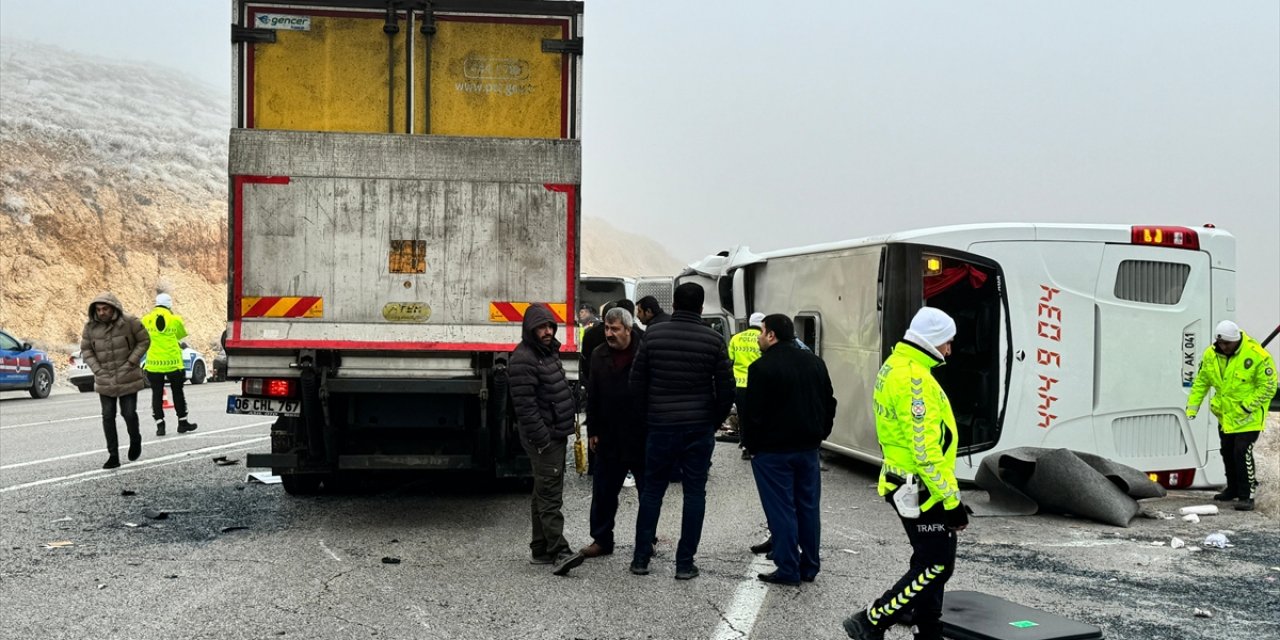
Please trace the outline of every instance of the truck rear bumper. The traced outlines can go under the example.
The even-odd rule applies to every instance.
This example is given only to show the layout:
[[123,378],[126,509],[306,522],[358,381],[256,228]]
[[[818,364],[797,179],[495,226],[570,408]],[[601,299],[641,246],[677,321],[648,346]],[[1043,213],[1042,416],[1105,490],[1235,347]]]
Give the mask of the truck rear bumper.
[[[400,454],[396,455],[338,455],[338,470],[466,470],[475,468],[474,457],[467,455]],[[299,459],[296,454],[248,454],[246,462],[247,467],[297,470]]]

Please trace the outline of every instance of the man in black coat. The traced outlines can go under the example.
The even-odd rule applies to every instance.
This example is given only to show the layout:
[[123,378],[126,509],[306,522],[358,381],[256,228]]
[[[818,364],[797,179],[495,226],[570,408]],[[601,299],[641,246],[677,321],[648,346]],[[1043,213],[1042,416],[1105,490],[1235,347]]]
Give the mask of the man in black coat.
[[511,354],[508,370],[511,400],[518,423],[521,443],[530,459],[533,474],[531,562],[535,564],[554,564],[555,575],[564,575],[584,561],[582,554],[573,552],[563,535],[563,490],[568,436],[574,433],[576,408],[572,392],[560,360],[560,342],[554,337],[558,327],[550,310],[542,305],[530,305],[524,316],[522,341]]
[[639,490],[643,489],[645,442],[644,424],[638,417],[629,386],[629,378],[641,339],[633,330],[631,313],[620,305],[606,313],[604,324],[607,344],[597,347],[591,354],[592,374],[587,383],[587,419],[590,450],[594,452],[592,500],[590,514],[590,531],[594,542],[580,552],[589,558],[612,554],[614,547],[614,530],[619,494],[629,471],[635,476]]
[[641,298],[636,304],[636,317],[647,327],[651,327],[670,320],[672,316],[664,311],[660,304],[654,296],[650,295]]
[[817,356],[796,346],[793,322],[786,315],[774,314],[765,317],[758,341],[763,355],[748,367],[742,444],[752,455],[752,468],[773,541],[772,558],[777,567],[776,571],[757,575],[761,581],[778,584],[797,585],[802,581],[813,581],[820,569],[820,502],[821,486],[818,450],[821,442],[829,436],[833,425],[836,403],[826,365]]
[[703,289],[695,283],[684,283],[675,289],[672,320],[649,326],[631,371],[631,391],[647,427],[645,473],[636,526],[636,545],[630,570],[637,575],[647,574],[667,480],[676,467],[682,472],[683,504],[681,532],[676,555],[676,578],[683,580],[696,577],[700,573],[694,562],[705,515],[705,489],[716,428],[725,421],[734,400],[734,381],[723,337],[702,323]]

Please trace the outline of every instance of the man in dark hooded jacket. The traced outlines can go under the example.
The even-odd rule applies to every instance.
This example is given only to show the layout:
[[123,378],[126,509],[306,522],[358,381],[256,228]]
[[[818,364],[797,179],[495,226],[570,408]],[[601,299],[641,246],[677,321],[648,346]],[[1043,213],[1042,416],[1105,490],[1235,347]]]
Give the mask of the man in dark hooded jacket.
[[562,512],[567,439],[574,432],[576,408],[572,392],[560,360],[560,342],[554,337],[558,327],[550,310],[542,305],[530,305],[524,316],[522,341],[511,354],[508,371],[510,394],[519,429],[521,443],[530,459],[534,481],[531,512],[532,536],[530,546],[533,564],[553,564],[555,575],[564,575],[584,561],[582,554],[573,552],[563,535],[564,520]]

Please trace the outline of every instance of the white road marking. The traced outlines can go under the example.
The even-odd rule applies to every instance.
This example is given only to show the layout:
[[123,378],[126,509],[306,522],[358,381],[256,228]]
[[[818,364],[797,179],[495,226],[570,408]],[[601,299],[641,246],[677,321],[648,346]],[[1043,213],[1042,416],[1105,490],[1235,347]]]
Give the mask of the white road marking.
[[768,591],[768,584],[757,579],[757,574],[771,571],[774,565],[762,556],[756,556],[753,561],[746,575],[746,579],[740,583],[731,602],[724,613],[712,636],[712,640],[741,640],[749,638]]
[[319,545],[324,551],[336,561],[341,562],[341,558],[335,554],[332,550],[329,549],[323,540],[319,540]]
[[101,414],[72,418],[45,421],[4,426],[0,427],[0,430],[6,430],[25,427],[46,425],[59,423],[101,418]]
[[[270,440],[270,436],[263,436],[237,442],[189,450],[157,458],[132,463],[124,470],[117,473],[117,475],[134,470],[142,470],[156,466],[163,462],[180,459],[212,451],[248,445]],[[109,477],[118,470],[99,469],[53,478],[51,478],[0,488],[0,494],[26,488],[67,481],[99,479]]]
[[[177,459],[157,464],[153,464],[148,466],[137,467],[131,464],[112,471],[110,475],[104,475],[85,477],[65,482],[57,486],[69,486],[101,479],[110,478],[137,473],[163,467],[200,460],[197,456],[191,458]],[[242,449],[233,449],[227,451],[230,453],[251,451],[253,447],[247,447]],[[180,511],[169,511],[169,513],[177,513]],[[0,488],[0,492],[5,491]]]
[[[74,458],[93,455],[101,455],[102,449],[70,454],[39,460],[0,466],[0,470],[4,470],[53,462]],[[263,421],[230,428],[206,432],[201,434],[206,436],[271,424],[275,421]],[[162,442],[182,441],[183,435],[173,435],[174,440],[166,440]],[[126,451],[129,445],[125,444],[119,447],[120,451]],[[151,446],[158,444],[162,441],[151,441]]]

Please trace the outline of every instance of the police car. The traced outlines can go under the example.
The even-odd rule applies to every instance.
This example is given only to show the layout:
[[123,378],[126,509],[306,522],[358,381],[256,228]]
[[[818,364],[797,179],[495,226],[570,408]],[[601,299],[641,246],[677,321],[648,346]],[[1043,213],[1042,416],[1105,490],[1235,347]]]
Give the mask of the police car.
[[[192,348],[185,342],[181,342],[183,362],[187,381],[193,384],[201,384],[206,381],[208,371],[204,356],[197,350]],[[71,354],[71,367],[68,372],[68,380],[82,392],[90,392],[94,390],[94,380],[92,372],[82,358],[79,350]],[[146,359],[144,354],[140,366],[145,366]]]
[[33,398],[45,398],[50,394],[54,381],[54,370],[46,352],[34,349],[30,343],[21,342],[8,333],[0,330],[0,391],[17,390],[27,390]]

